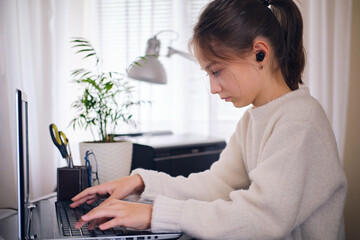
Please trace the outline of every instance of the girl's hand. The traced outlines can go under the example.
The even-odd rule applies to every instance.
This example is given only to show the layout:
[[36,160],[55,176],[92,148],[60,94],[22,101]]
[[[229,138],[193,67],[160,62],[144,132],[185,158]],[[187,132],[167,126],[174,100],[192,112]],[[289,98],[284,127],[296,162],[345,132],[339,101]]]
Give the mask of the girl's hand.
[[83,226],[88,222],[90,222],[89,227],[90,230],[93,229],[96,224],[99,224],[99,230],[105,230],[117,226],[121,226],[133,228],[141,230],[150,228],[151,222],[152,209],[152,205],[139,203],[128,202],[115,199],[108,199],[97,207],[88,212],[87,214],[82,216],[79,221],[74,226],[79,229]]
[[110,197],[106,201],[113,199],[122,199],[131,194],[137,193],[141,193],[144,188],[144,183],[140,175],[135,175],[131,176],[128,176],[115,180],[104,183],[97,186],[94,186],[86,189],[74,197],[72,199],[73,203],[69,207],[75,208],[81,205],[86,202],[87,204],[91,204],[97,200],[110,194]]

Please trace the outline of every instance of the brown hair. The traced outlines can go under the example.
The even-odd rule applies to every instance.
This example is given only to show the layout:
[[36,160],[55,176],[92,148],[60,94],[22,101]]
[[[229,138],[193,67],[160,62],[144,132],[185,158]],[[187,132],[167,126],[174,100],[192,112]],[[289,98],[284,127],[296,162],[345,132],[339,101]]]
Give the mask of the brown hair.
[[[303,25],[301,13],[295,3],[291,0],[215,0],[210,2],[200,15],[198,22],[194,28],[194,33],[191,43],[199,47],[203,52],[222,59],[231,60],[236,56],[240,57],[245,53],[251,50],[256,37],[263,37],[269,41],[274,53],[274,58],[288,86],[291,90],[295,90],[299,88],[299,84],[303,83],[301,77],[305,64],[305,56],[302,37]],[[268,2],[271,6],[271,10],[267,5],[263,2]]]

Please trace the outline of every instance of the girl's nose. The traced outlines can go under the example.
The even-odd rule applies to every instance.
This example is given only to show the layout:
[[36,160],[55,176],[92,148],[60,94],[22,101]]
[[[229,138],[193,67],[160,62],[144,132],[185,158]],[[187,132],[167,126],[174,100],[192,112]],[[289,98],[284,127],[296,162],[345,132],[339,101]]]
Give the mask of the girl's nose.
[[221,92],[222,90],[222,88],[217,79],[213,77],[210,77],[210,89],[212,94],[216,94]]

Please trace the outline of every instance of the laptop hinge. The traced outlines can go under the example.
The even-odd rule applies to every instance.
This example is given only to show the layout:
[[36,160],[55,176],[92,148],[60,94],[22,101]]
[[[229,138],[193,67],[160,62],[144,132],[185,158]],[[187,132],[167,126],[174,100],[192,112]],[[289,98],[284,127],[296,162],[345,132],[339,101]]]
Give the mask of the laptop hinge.
[[29,203],[27,207],[28,215],[27,213],[26,226],[26,240],[32,240],[37,239],[37,234],[31,235],[31,225],[32,215],[32,211],[38,206],[35,204]]

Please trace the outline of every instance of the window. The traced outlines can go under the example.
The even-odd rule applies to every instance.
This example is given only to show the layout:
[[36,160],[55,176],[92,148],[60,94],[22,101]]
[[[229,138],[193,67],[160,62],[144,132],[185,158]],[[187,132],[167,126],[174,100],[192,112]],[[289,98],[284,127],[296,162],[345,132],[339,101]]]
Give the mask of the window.
[[168,45],[186,52],[193,27],[201,10],[208,1],[204,0],[99,0],[95,2],[96,15],[99,24],[98,39],[105,70],[124,71],[134,59],[145,54],[147,40],[159,32],[165,30],[173,30],[179,34],[179,38],[174,41],[174,34],[163,33],[157,36],[161,43],[160,60],[164,66],[167,74],[168,82],[165,86],[141,82],[129,79],[136,88],[138,93],[136,97],[142,100],[150,100],[152,104],[142,106],[133,114],[138,123],[138,129],[127,128],[119,130],[120,132],[137,131],[147,131],[170,130],[177,133],[191,132],[201,134],[208,134],[228,138],[234,129],[236,123],[241,117],[243,110],[236,109],[231,105],[219,101],[217,96],[211,96],[204,83],[204,74],[200,69],[199,65],[174,54],[171,58],[165,57]]

